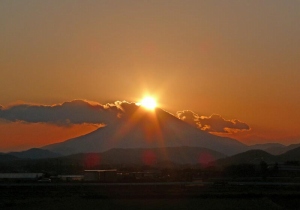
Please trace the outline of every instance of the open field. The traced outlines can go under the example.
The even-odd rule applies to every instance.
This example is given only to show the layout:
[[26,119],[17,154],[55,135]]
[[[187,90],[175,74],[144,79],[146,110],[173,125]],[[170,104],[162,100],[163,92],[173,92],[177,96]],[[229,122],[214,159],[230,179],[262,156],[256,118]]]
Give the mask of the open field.
[[80,184],[53,184],[29,185],[0,185],[0,207],[6,209],[41,209],[45,210],[52,209],[131,209],[226,209],[299,209],[300,205],[300,186],[236,186],[228,185],[222,186],[217,185],[201,186],[188,186],[179,184],[161,185],[134,185],[130,184],[114,185],[106,185],[92,184],[88,185]]

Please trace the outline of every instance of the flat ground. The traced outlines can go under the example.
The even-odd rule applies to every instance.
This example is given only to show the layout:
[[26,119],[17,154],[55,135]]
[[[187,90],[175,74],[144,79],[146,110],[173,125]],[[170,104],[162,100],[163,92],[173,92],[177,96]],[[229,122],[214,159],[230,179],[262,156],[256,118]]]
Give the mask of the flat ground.
[[72,184],[64,185],[56,184],[32,185],[7,185],[0,186],[0,208],[13,210],[18,209],[26,210],[43,209],[41,210],[64,209],[72,209],[77,210],[86,209],[90,210],[95,209],[141,209],[145,210],[152,209],[166,209],[170,210],[175,209],[234,209],[261,209],[265,210],[272,209],[300,209],[300,192],[299,187],[291,186],[287,187],[273,186],[263,187],[259,186],[203,186],[165,185],[161,186],[157,185],[142,186],[136,185],[109,186]]

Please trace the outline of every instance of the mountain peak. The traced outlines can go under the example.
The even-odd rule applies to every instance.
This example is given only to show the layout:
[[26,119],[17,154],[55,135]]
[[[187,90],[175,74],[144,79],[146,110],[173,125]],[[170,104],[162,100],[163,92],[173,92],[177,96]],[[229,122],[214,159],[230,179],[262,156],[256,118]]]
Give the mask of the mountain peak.
[[207,133],[198,129],[179,119],[173,115],[157,107],[154,111],[150,111],[138,106],[130,104],[124,104],[126,110],[118,120],[104,127],[98,129],[88,134],[68,140],[64,142],[46,146],[44,148],[58,153],[67,154],[72,154],[86,152],[102,152],[114,148],[144,148],[167,147],[187,146],[196,147],[204,147],[210,149],[229,155],[244,151],[248,148],[243,144],[233,139],[220,137]]

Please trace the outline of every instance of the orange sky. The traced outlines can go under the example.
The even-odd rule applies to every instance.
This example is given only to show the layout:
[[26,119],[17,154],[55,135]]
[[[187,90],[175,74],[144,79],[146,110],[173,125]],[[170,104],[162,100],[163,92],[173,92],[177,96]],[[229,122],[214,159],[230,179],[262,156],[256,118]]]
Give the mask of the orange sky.
[[[50,105],[78,99],[86,99],[104,104],[118,100],[137,101],[146,93],[156,95],[161,107],[172,113],[188,109],[200,115],[220,114],[226,119],[237,119],[248,124],[253,129],[230,136],[248,143],[262,143],[275,141],[287,144],[300,142],[300,99],[299,95],[300,83],[300,39],[299,14],[300,2],[290,0],[216,1],[180,0],[152,1],[141,0],[87,1],[35,1],[31,0],[23,1],[0,1],[0,23],[1,27],[0,40],[0,105],[5,106],[18,101],[24,101],[29,103]],[[47,142],[55,142],[89,131],[91,127],[80,128],[76,126],[69,128],[41,125],[14,123],[7,124],[0,122],[0,150],[42,145]],[[48,134],[41,139],[42,129]]]
[[92,125],[74,125],[67,127],[61,127],[53,125],[42,123],[31,123],[33,124],[16,122],[17,123],[10,123],[0,124],[0,140],[1,138],[0,150],[5,152],[14,150],[17,151],[26,149],[34,147],[36,148],[44,146],[50,143],[56,143],[70,138],[88,133],[96,129],[96,127]]

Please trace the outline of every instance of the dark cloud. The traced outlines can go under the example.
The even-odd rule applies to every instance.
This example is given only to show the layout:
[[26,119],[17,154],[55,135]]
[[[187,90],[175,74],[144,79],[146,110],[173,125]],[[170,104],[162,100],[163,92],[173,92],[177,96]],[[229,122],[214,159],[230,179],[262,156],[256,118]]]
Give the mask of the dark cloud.
[[141,106],[139,106],[134,103],[132,103],[124,101],[120,102],[121,101],[118,101],[114,103],[125,113],[125,114],[130,115],[136,112],[140,107]]
[[23,104],[11,106],[6,108],[0,106],[0,118],[10,121],[20,121],[32,123],[37,123],[41,122],[46,123],[51,123],[61,125],[80,124],[84,123],[97,124],[108,124],[112,122],[117,119],[119,114],[126,111],[120,108],[124,102],[117,102],[113,104],[109,104],[103,105],[82,100],[75,100],[73,101],[64,103],[50,106],[42,105],[37,105]]
[[203,116],[199,118],[199,121],[201,125],[201,129],[204,130],[211,132],[230,133],[243,130],[249,130],[250,128],[247,124],[235,119],[233,120],[226,120],[222,117],[219,115],[215,114],[208,117],[203,117]]
[[198,122],[199,116],[195,113],[192,111],[188,110],[184,110],[182,111],[178,111],[177,113],[177,117],[182,120],[194,126],[197,126],[198,128]]
[[[109,124],[114,122],[120,118],[126,119],[136,113],[140,107],[134,103],[123,101],[117,101],[113,103],[104,105],[83,100],[75,100],[51,106],[43,105],[21,104],[8,107],[0,106],[0,121],[3,122],[9,121],[14,122],[18,121],[32,123],[50,123],[65,126],[75,124],[81,124],[85,123],[92,124]],[[248,130],[250,129],[248,125],[238,120],[226,120],[219,115],[215,114],[209,117],[201,116],[188,110],[177,112],[178,118],[195,126],[202,130],[209,132],[231,133],[243,130]]]
[[246,130],[250,130],[250,128],[247,124],[240,121],[236,119],[232,120],[228,120],[224,119],[221,115],[214,114],[208,117],[204,116],[200,116],[197,114],[189,110],[183,110],[185,111],[181,111],[177,112],[177,114],[178,118],[192,125],[197,127],[202,130],[209,132],[228,133],[234,133],[240,131]]
[[0,106],[0,122],[8,122],[6,121],[14,122],[18,121],[32,123],[50,123],[65,126],[67,125],[89,123],[87,124],[108,124],[112,123],[121,118],[126,119],[134,114],[140,107],[134,103],[132,103],[125,101],[117,101],[113,103],[109,103],[104,105],[95,102],[91,102],[83,100],[72,100],[74,101],[66,102],[59,104],[50,106],[48,105],[43,105],[21,104],[8,107],[4,107]]

